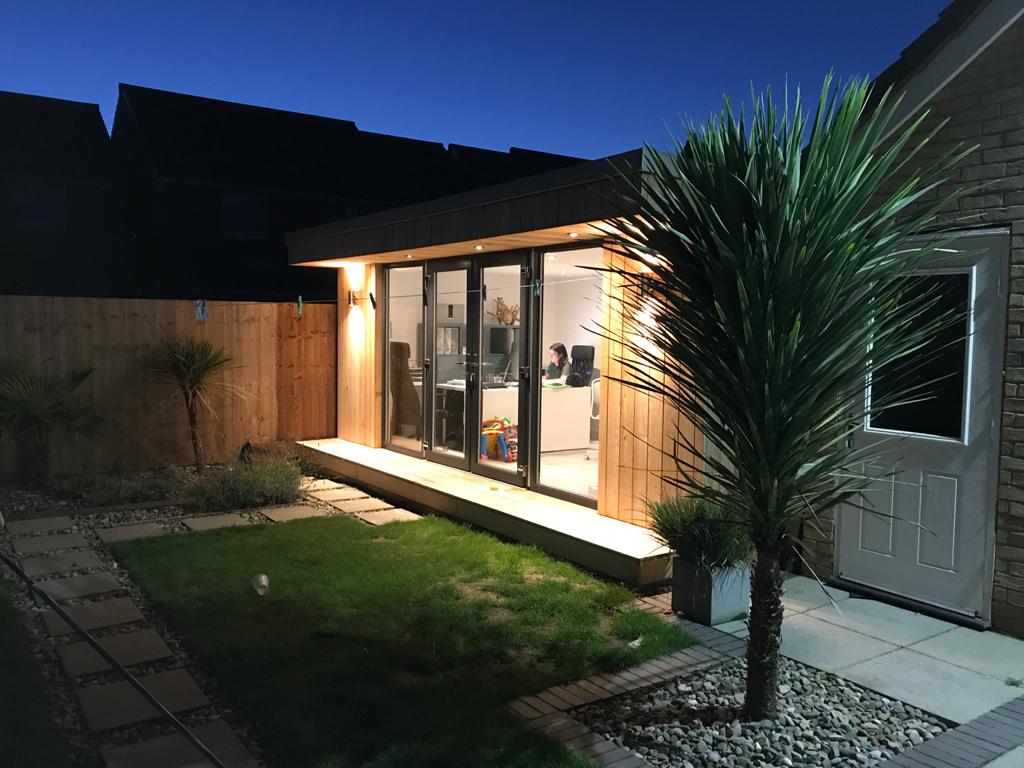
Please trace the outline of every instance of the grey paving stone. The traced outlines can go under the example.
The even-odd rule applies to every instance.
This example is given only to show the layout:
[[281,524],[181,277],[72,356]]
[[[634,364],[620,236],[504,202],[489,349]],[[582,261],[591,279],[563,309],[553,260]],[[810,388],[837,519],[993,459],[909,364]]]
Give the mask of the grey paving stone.
[[[158,717],[159,713],[128,681],[89,686],[76,691],[87,725],[91,731],[96,732],[146,721]],[[141,684],[166,707],[174,713],[195,709],[207,705],[208,700],[185,669],[177,669],[139,678]]]
[[67,530],[72,527],[72,520],[66,516],[54,516],[56,517],[41,518],[8,522],[7,527],[8,532],[13,536],[18,536],[35,533]]
[[56,555],[47,555],[22,560],[21,567],[28,576],[37,576],[103,567],[103,563],[94,550],[81,550],[68,552]]
[[[65,609],[69,616],[86,630],[90,630],[142,621],[144,617],[134,602],[128,598],[112,598]],[[51,636],[61,636],[73,632],[72,628],[51,609],[42,613],[42,617],[47,630]]]
[[392,522],[409,522],[421,520],[421,516],[402,509],[387,509],[367,512],[359,512],[355,514],[356,517],[372,525],[380,525]]
[[[180,733],[170,735],[120,748],[105,747],[101,750],[107,768],[212,768],[212,764]],[[256,768],[258,765],[228,725],[222,721],[217,721],[196,728],[192,731],[206,747],[228,768]]]
[[259,510],[261,514],[278,523],[307,518],[325,516],[329,514],[326,510],[307,505],[292,505],[294,506],[267,508]]
[[347,513],[355,513],[372,511],[392,508],[392,505],[379,499],[371,498],[363,498],[352,500],[330,502],[332,506],[341,511]]
[[237,514],[225,514],[188,518],[183,521],[185,526],[195,532],[212,530],[229,527],[245,526],[250,524],[247,519]]
[[117,542],[148,538],[162,535],[167,532],[160,523],[150,522],[95,529],[97,536],[105,543],[109,544]]
[[307,492],[326,490],[343,487],[339,482],[327,479],[321,479],[306,477],[300,483],[300,490]]
[[38,586],[53,599],[58,601],[67,599],[87,597],[93,595],[103,594],[120,590],[122,586],[112,574],[101,572],[56,579],[38,584]]
[[364,498],[368,496],[367,492],[351,487],[339,487],[334,489],[317,491],[309,494],[318,499],[329,502],[342,501]]
[[88,544],[80,534],[74,533],[12,538],[12,545],[16,553],[20,555],[30,555],[57,550],[87,548]]
[[[100,645],[120,663],[126,667],[171,656],[171,651],[157,632],[151,629],[145,629],[139,631],[114,635],[99,639]],[[68,675],[72,677],[95,673],[109,669],[110,665],[87,643],[83,641],[58,648],[57,653]]]

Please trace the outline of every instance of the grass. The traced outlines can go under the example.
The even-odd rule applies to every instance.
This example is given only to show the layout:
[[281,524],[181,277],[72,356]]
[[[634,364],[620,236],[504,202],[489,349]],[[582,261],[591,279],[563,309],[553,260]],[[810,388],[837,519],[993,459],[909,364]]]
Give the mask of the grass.
[[[604,670],[619,668],[684,647],[692,641],[677,628],[633,608],[630,590],[595,579],[530,547],[506,544],[448,521],[433,518],[372,528],[348,518],[338,517],[271,526],[129,542],[116,546],[118,556],[227,692],[259,729],[260,739],[276,765],[393,768],[576,768],[587,764],[524,729],[502,706],[515,697]],[[270,591],[261,598],[250,585],[255,574],[269,575]],[[628,645],[638,637],[644,638],[636,649]]]
[[0,579],[0,755],[2,764],[24,768],[65,768],[70,764],[42,693],[46,684],[39,671],[37,663],[28,646],[28,639],[17,611],[10,602],[5,586]]

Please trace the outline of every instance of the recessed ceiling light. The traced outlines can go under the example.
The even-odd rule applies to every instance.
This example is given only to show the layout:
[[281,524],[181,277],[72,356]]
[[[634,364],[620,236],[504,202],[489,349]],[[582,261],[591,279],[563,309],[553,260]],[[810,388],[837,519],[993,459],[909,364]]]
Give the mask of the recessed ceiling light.
[[578,237],[578,233],[576,232],[570,232],[569,235],[570,238],[574,239]]
[[549,254],[548,253],[547,258],[549,261],[553,261],[557,260],[557,256],[554,254]]
[[481,251],[483,250],[483,246],[481,245],[475,245],[474,248],[477,251]]
[[405,257],[406,259],[410,259],[414,257],[413,256],[412,254],[406,254]]

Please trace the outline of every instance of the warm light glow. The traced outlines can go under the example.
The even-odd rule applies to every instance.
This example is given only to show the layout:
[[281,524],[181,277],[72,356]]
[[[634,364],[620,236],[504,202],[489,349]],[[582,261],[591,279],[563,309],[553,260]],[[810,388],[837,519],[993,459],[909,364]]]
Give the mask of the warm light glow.
[[554,254],[548,254],[546,258],[550,261],[556,261],[558,257]]
[[483,246],[481,245],[475,245],[474,248],[477,251],[481,251],[483,250]]
[[578,233],[576,232],[570,232],[568,236],[573,239],[577,238],[578,237]]
[[405,258],[408,259],[412,259],[414,255],[410,254],[405,254]]
[[345,277],[349,290],[357,294],[364,288],[366,276],[366,268],[363,263],[355,262],[348,262],[341,266],[345,273]]

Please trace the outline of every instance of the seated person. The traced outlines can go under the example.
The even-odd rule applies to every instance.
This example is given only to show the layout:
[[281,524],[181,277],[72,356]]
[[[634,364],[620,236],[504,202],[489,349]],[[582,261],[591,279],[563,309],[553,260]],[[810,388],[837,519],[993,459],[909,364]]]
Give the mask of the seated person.
[[566,378],[571,371],[571,367],[568,353],[563,343],[554,343],[549,347],[550,362],[543,376],[544,381],[564,383]]

